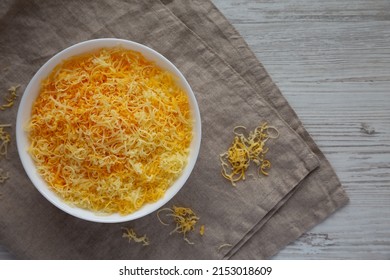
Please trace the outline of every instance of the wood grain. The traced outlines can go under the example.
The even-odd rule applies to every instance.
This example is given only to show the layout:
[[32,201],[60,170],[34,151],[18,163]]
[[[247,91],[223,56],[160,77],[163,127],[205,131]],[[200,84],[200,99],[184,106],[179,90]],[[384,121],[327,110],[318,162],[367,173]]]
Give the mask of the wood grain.
[[[308,130],[334,167],[350,198],[350,204],[282,250],[274,259],[390,259],[390,0],[332,0],[328,1],[316,0],[213,0],[214,4],[219,8],[238,30],[263,64],[297,113]],[[12,258],[5,248],[0,246],[0,259]],[[362,128],[362,122],[376,131],[370,134]]]
[[[274,259],[390,259],[390,1],[367,1],[345,0],[329,1],[309,0],[263,1],[239,0],[213,0],[214,4],[220,9],[242,35],[273,78],[321,149],[334,167],[351,200],[347,206],[282,250]],[[362,124],[370,127],[372,134],[362,128]]]

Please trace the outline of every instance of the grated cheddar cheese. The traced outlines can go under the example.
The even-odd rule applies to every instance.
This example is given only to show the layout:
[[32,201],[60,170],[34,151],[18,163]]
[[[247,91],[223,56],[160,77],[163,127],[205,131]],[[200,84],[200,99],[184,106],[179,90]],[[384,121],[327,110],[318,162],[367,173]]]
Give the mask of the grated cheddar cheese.
[[[222,168],[222,175],[230,181],[233,186],[236,186],[236,182],[240,180],[245,180],[246,176],[246,172],[249,167],[251,162],[254,162],[259,168],[259,172],[266,176],[269,175],[267,171],[271,166],[271,162],[265,158],[265,154],[268,152],[268,148],[264,147],[269,138],[277,138],[279,135],[279,131],[274,127],[269,126],[266,122],[257,127],[246,136],[242,133],[239,133],[235,130],[242,129],[246,130],[246,127],[242,126],[236,126],[233,131],[235,135],[233,142],[227,151],[219,155]],[[274,130],[274,133],[269,131]]]
[[205,225],[201,225],[199,231],[199,233],[202,237],[204,235],[205,231]]
[[135,229],[129,228],[122,228],[124,232],[123,232],[122,236],[123,238],[127,238],[129,242],[133,241],[137,243],[142,243],[144,247],[145,246],[148,246],[150,243],[148,238],[146,235],[140,236],[138,236],[134,230]]
[[6,171],[1,168],[0,169],[0,184],[4,183],[5,181],[9,179],[9,172]]
[[5,157],[7,157],[8,151],[8,146],[11,140],[11,136],[10,135],[5,129],[11,127],[11,124],[0,124],[0,158]]
[[17,96],[17,90],[20,86],[21,85],[17,85],[15,86],[11,86],[8,90],[9,96],[3,98],[5,99],[7,103],[0,105],[0,110],[4,111],[5,109],[10,108],[14,105],[14,102]]
[[[157,213],[157,217],[161,224],[168,226],[169,225],[161,220],[160,213],[163,212],[167,212],[165,216],[171,216],[175,224],[175,228],[171,232],[171,234],[175,232],[183,234],[183,238],[187,243],[192,245],[194,243],[190,241],[187,237],[187,233],[194,231],[196,225],[199,219],[199,218],[191,208],[183,207],[174,205],[172,208],[164,208],[160,209]],[[204,225],[202,225],[200,229],[200,235],[202,236],[204,233]]]
[[70,204],[98,212],[128,214],[135,211],[147,203],[157,201],[180,175],[187,163],[190,143],[192,139],[192,118],[187,95],[177,84],[174,76],[143,57],[141,53],[117,47],[101,49],[95,52],[70,58],[58,65],[42,83],[39,95],[33,106],[31,119],[28,129],[31,144],[29,151],[36,163],[37,170],[55,192]]

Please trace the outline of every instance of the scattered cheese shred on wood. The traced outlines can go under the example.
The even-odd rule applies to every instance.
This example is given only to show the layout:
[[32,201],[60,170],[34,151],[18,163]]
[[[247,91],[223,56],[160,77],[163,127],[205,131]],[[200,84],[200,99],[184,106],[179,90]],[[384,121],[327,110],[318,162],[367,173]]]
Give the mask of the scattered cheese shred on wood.
[[[245,180],[246,171],[249,167],[251,162],[254,162],[259,168],[259,172],[267,176],[268,174],[267,170],[271,167],[271,162],[264,157],[268,150],[265,146],[266,141],[271,138],[277,138],[279,135],[278,129],[271,127],[266,123],[263,123],[254,129],[254,131],[250,131],[248,136],[246,136],[242,133],[237,132],[238,129],[242,129],[246,130],[246,127],[242,126],[236,126],[233,131],[235,135],[233,142],[227,152],[220,154],[220,160],[222,168],[222,175],[231,182],[233,186],[236,186],[236,182],[240,180]],[[272,133],[269,131],[272,129],[277,132]]]
[[140,237],[135,233],[134,229],[130,228],[122,228],[124,231],[122,236],[123,238],[127,238],[129,241],[129,242],[133,241],[137,243],[142,243],[144,247],[145,246],[149,245],[149,240],[146,235]]
[[12,124],[0,124],[0,158],[4,156],[5,157],[7,157],[8,150],[8,146],[11,140],[10,134],[4,129],[12,126],[10,125]]
[[64,61],[54,69],[42,83],[39,95],[33,106],[31,121],[27,129],[31,143],[29,151],[36,163],[37,170],[55,192],[70,204],[102,213],[119,213],[124,215],[134,212],[145,204],[159,200],[179,176],[187,163],[193,123],[187,94],[177,84],[176,77],[144,58],[141,53],[117,47],[101,49],[95,52],[74,57]]
[[194,231],[196,223],[198,222],[199,218],[192,209],[184,207],[173,206],[172,208],[165,208],[161,209],[157,212],[157,216],[160,222],[164,225],[169,225],[161,220],[160,216],[159,216],[161,212],[169,212],[165,215],[172,217],[175,223],[175,229],[171,233],[171,234],[175,232],[183,234],[185,241],[190,244],[194,244],[193,242],[189,241],[186,235],[190,232]]
[[17,85],[15,86],[11,86],[8,90],[9,96],[3,98],[5,99],[7,103],[0,105],[0,110],[4,110],[13,106],[14,104],[14,100],[16,99],[17,95],[17,90],[20,86],[21,85]]
[[4,183],[8,178],[9,180],[9,172],[6,171],[1,168],[0,169],[0,183]]

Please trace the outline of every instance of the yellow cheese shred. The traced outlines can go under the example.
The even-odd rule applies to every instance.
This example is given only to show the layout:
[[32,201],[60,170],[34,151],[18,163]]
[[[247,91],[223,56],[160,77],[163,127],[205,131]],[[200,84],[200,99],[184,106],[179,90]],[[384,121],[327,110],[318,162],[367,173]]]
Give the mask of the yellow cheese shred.
[[194,244],[193,242],[189,241],[186,235],[190,232],[194,231],[196,223],[198,222],[199,218],[192,209],[185,207],[174,206],[171,208],[162,208],[157,212],[157,216],[160,222],[164,225],[169,225],[161,220],[160,215],[161,212],[169,212],[165,215],[172,217],[175,223],[175,228],[171,232],[171,234],[175,232],[183,234],[184,240],[190,244]]
[[187,94],[178,86],[176,77],[146,59],[141,53],[119,47],[101,49],[94,52],[73,57],[64,61],[54,69],[48,77],[42,81],[39,95],[33,106],[31,120],[27,129],[31,143],[29,151],[35,161],[39,173],[54,191],[67,202],[76,206],[104,213],[118,213],[125,215],[134,212],[145,204],[159,200],[178,177],[186,166],[192,134],[193,123]]
[[9,180],[9,172],[5,171],[4,169],[0,168],[0,183],[4,183],[8,178]]
[[205,225],[201,225],[200,230],[199,228],[199,233],[202,237],[204,235],[205,231]]
[[11,127],[11,124],[0,124],[0,158],[4,156],[5,157],[7,157],[8,151],[8,146],[11,140],[11,136],[10,135],[5,129],[6,128]]
[[11,86],[8,90],[9,96],[4,98],[5,99],[7,103],[0,105],[0,110],[4,110],[13,106],[14,104],[14,100],[16,99],[17,95],[17,90],[20,86],[21,85],[17,85],[15,86]]
[[221,244],[221,245],[217,247],[217,250],[218,252],[225,248],[233,247],[233,245],[228,243],[225,243]]
[[144,247],[145,246],[149,245],[149,240],[146,235],[139,237],[134,230],[135,229],[129,228],[122,228],[124,231],[122,236],[123,238],[127,238],[129,241],[129,242],[133,241],[137,243],[142,243]]
[[[252,131],[250,131],[248,136],[246,136],[242,133],[237,132],[238,129],[242,129],[246,130],[246,127],[242,126],[236,126],[233,131],[235,135],[233,142],[227,151],[219,155],[222,168],[222,175],[231,182],[233,186],[236,186],[236,182],[240,180],[245,180],[246,171],[249,167],[251,162],[254,162],[259,168],[259,172],[267,176],[268,174],[267,170],[271,167],[271,162],[264,157],[268,150],[265,146],[267,140],[271,138],[277,138],[279,135],[278,129],[271,127],[266,123],[261,124]],[[276,131],[276,133],[270,131],[272,130]]]

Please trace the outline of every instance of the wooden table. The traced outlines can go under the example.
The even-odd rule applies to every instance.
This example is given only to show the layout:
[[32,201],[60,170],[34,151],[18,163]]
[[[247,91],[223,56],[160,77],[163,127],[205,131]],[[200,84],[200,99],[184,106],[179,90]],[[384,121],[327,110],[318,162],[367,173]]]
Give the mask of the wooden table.
[[[282,0],[212,0],[233,24],[246,40],[294,108],[309,132],[330,161],[335,169],[350,198],[348,205],[289,245],[273,258],[278,259],[390,259],[390,0]],[[13,257],[0,245],[0,260]]]

